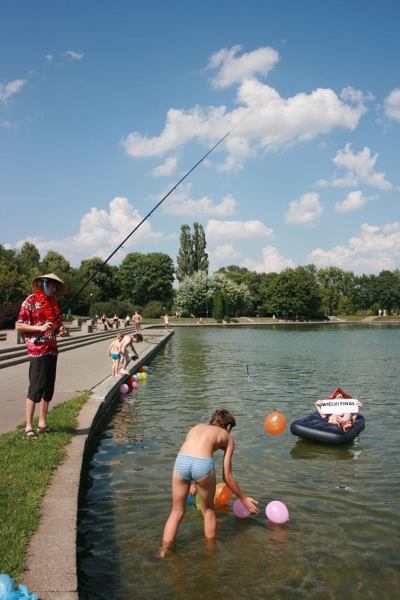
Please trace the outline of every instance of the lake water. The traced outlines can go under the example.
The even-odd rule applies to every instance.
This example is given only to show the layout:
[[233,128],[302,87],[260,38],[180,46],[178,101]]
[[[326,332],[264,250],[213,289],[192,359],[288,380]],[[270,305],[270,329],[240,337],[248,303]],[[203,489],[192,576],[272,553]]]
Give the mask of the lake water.
[[[87,466],[79,513],[78,556],[80,600],[202,599],[213,600],[297,599],[394,599],[400,587],[400,541],[399,396],[400,327],[385,325],[325,325],[257,328],[180,328],[150,364],[152,374],[137,392],[118,402],[114,414],[99,436],[97,446]],[[197,423],[207,421],[215,408],[229,408],[236,417],[234,473],[244,492],[260,500],[261,516],[243,520],[236,519],[230,509],[218,513],[218,540],[207,544],[203,537],[201,514],[190,505],[178,534],[176,549],[164,559],[158,558],[162,529],[170,508],[171,476],[174,459],[188,428]],[[315,400],[324,398],[338,386],[362,401],[366,428],[351,446],[335,447],[298,440],[288,429],[276,438],[266,434],[263,425],[266,414],[276,409],[283,411],[288,422],[313,412]],[[281,499],[290,510],[290,522],[284,526],[270,525],[262,510],[271,499]],[[221,480],[222,452],[217,453],[217,481]]]

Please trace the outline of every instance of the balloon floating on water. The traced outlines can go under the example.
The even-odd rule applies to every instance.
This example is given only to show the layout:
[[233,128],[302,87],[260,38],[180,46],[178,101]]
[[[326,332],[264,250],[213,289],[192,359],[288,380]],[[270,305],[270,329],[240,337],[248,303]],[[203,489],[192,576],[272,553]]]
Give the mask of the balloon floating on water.
[[289,519],[289,514],[288,510],[286,506],[283,502],[279,501],[271,501],[266,507],[265,511],[267,517],[270,522],[277,524],[282,524],[286,523]]
[[129,391],[129,385],[126,383],[124,383],[120,385],[120,393],[123,394],[127,394]]
[[236,517],[243,519],[248,517],[250,516],[250,512],[245,506],[238,498],[233,504],[232,508],[234,513]]
[[284,415],[279,411],[275,411],[268,414],[265,419],[264,424],[265,429],[269,434],[274,435],[280,435],[285,430],[286,424],[286,420]]
[[219,482],[221,483],[217,483],[216,488],[214,500],[215,506],[217,508],[224,506],[228,503],[232,496],[232,492],[228,486],[223,482]]

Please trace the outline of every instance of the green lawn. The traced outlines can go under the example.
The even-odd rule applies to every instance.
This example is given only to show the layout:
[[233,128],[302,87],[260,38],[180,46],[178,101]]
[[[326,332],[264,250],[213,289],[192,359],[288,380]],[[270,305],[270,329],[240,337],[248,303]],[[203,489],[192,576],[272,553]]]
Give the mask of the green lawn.
[[53,471],[65,456],[66,446],[72,437],[78,413],[89,396],[90,392],[85,393],[56,407],[49,413],[48,424],[55,429],[55,433],[39,435],[37,439],[27,439],[22,436],[23,429],[0,436],[0,572],[7,573],[17,579],[23,572],[28,542],[37,525],[40,515],[41,501]]

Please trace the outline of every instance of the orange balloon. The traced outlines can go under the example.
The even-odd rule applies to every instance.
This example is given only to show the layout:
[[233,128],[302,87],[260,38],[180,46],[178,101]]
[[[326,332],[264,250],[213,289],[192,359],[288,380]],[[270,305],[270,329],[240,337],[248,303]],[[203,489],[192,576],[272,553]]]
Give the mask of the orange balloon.
[[284,415],[279,411],[274,411],[266,416],[264,423],[264,426],[267,432],[272,435],[280,435],[285,430],[286,424],[286,420]]
[[214,501],[216,507],[220,507],[224,506],[228,503],[232,496],[232,492],[228,486],[223,482],[216,484],[216,490],[215,494]]
[[140,374],[141,373],[143,373],[147,372],[145,367],[143,366],[142,365],[139,369]]

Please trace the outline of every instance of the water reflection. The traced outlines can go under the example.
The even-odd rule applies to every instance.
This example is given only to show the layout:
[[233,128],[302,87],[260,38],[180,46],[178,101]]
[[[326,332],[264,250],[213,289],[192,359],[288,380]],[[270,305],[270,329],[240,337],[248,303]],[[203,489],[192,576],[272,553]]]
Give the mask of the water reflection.
[[[400,354],[400,329],[354,327],[336,328],[323,326],[319,328],[262,329],[180,329],[155,359],[146,385],[140,384],[135,395],[121,400],[112,419],[99,440],[97,450],[88,466],[79,522],[79,582],[81,599],[158,599],[184,598],[218,600],[224,597],[254,600],[280,598],[393,598],[400,583],[398,545],[400,531],[397,409],[399,381],[397,362]],[[244,521],[236,519],[230,510],[218,512],[219,535],[216,543],[208,545],[203,539],[201,515],[189,505],[174,551],[161,561],[157,556],[163,524],[170,508],[172,463],[186,430],[194,423],[207,420],[215,407],[229,407],[236,416],[234,472],[244,490],[260,500],[261,516]],[[291,436],[288,430],[279,437],[266,436],[263,424],[266,413],[277,408],[284,412],[288,422],[311,413],[315,400],[339,385],[363,401],[367,427],[351,445],[338,447],[317,444]],[[286,526],[272,526],[263,516],[266,502],[280,498],[288,507],[291,519]],[[217,459],[218,480],[221,476],[221,455]]]

